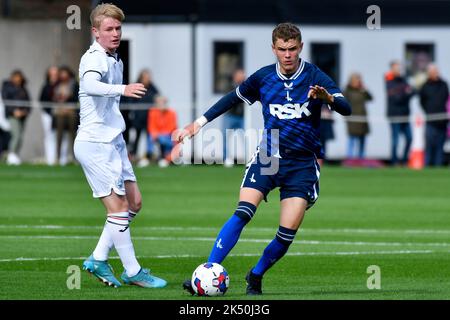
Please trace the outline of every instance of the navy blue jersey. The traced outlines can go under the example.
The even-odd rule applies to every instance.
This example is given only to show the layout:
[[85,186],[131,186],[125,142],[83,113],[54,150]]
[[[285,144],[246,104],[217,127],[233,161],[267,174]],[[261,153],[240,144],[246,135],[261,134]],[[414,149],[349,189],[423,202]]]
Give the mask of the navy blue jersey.
[[[253,74],[236,89],[236,94],[245,102],[250,105],[257,101],[261,101],[264,120],[264,133],[260,148],[272,155],[278,154],[282,157],[294,156],[300,154],[307,154],[314,155],[319,158],[323,157],[320,139],[320,121],[322,100],[309,98],[307,96],[311,86],[318,85],[323,87],[331,94],[336,97],[343,97],[341,91],[331,79],[315,65],[301,60],[298,70],[288,78],[280,72],[279,64],[273,64],[262,68]],[[272,139],[271,131],[278,128],[279,139]]]

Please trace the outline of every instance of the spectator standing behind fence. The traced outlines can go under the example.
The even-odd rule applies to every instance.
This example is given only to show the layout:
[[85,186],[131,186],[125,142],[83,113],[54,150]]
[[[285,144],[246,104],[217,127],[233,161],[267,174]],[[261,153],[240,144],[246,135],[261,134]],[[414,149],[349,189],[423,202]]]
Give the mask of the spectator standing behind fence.
[[415,93],[414,89],[408,84],[406,80],[401,74],[401,64],[397,61],[395,61],[390,64],[391,70],[385,75],[387,96],[387,115],[391,125],[392,142],[391,153],[391,165],[397,165],[399,161],[397,153],[400,135],[403,135],[405,139],[405,144],[402,155],[400,159],[400,164],[404,166],[407,164],[409,152],[412,140],[411,128],[409,122],[410,108],[409,106],[410,100]]
[[[150,71],[145,69],[140,72],[137,81],[138,83],[142,83],[147,90],[145,94],[141,99],[137,99],[131,98],[128,103],[137,103],[141,104],[134,110],[131,110],[129,114],[130,115],[132,127],[135,129],[136,133],[134,140],[130,141],[131,147],[130,152],[132,160],[137,160],[137,154],[141,133],[145,132],[147,137],[147,131],[148,111],[152,106],[154,102],[155,97],[159,92],[155,85],[153,84]],[[148,157],[148,155],[142,159],[143,163]]]
[[58,103],[56,108],[54,111],[55,118],[54,119],[56,131],[56,138],[57,146],[56,151],[57,155],[56,164],[62,164],[62,144],[64,133],[68,134],[67,163],[68,162],[74,161],[73,146],[79,121],[79,112],[76,103],[78,100],[78,86],[74,74],[70,68],[64,66],[59,69],[59,75],[58,84],[55,89],[55,93],[54,100]]
[[[444,163],[444,145],[446,138],[447,129],[446,104],[449,97],[449,91],[447,83],[440,78],[439,71],[436,65],[432,64],[428,66],[428,79],[422,87],[420,91],[420,101],[423,109],[427,116],[425,135],[426,144],[425,145],[425,162],[427,166],[442,166]],[[439,120],[432,119],[433,115],[438,115]]]
[[[447,119],[449,119],[450,117],[450,94],[449,97],[447,101]],[[450,142],[450,122],[448,122],[447,129],[447,138]]]
[[0,94],[0,161],[2,162],[6,159],[8,151],[8,145],[10,137],[9,130],[10,132],[10,127],[5,115],[5,108]]
[[[363,160],[365,157],[365,139],[369,132],[369,127],[367,119],[366,102],[372,100],[372,96],[364,86],[360,73],[353,73],[350,77],[349,82],[344,92],[344,95],[352,107],[352,116],[359,118],[354,121],[350,120],[347,121],[347,126],[349,137],[348,150],[347,155],[348,159],[358,158]],[[354,152],[354,148],[355,144],[358,145],[358,152]]]
[[322,166],[324,162],[327,158],[327,144],[329,140],[333,140],[335,137],[333,127],[334,120],[333,119],[332,113],[327,104],[322,104],[321,109],[320,133],[320,138],[323,154],[323,159],[318,159],[319,165]]
[[155,99],[155,106],[149,110],[148,117],[148,145],[147,152],[150,156],[150,159],[154,157],[155,151],[155,145],[160,145],[160,150],[158,164],[161,167],[167,167],[172,159],[170,157],[173,144],[171,137],[173,132],[177,129],[177,116],[175,111],[167,106],[168,101],[166,97],[162,96],[157,96]]
[[[21,164],[21,160],[19,156],[23,138],[25,121],[30,112],[30,99],[29,94],[26,88],[26,79],[21,70],[15,70],[10,74],[10,79],[4,82],[2,88],[2,97],[4,101],[6,116],[10,124],[10,132],[11,138],[9,144],[9,152],[7,158],[7,163],[11,165],[17,165]],[[16,104],[13,100],[17,100]]]
[[45,78],[45,82],[41,90],[40,98],[40,102],[43,104],[42,109],[42,120],[44,135],[44,144],[46,161],[49,166],[55,163],[55,144],[54,121],[53,116],[55,96],[55,90],[58,84],[59,75],[59,71],[58,67],[54,66],[50,66],[47,70]]
[[[226,144],[231,142],[231,133],[229,136],[227,133],[227,129],[230,130],[244,129],[244,102],[235,105],[227,112],[223,116],[223,158],[225,167],[232,167],[234,164],[234,157],[236,156],[233,152],[229,152],[228,148],[231,146]],[[233,87],[238,87],[241,83],[245,81],[246,77],[245,71],[241,69],[237,69],[233,74]],[[237,146],[235,146],[234,150],[237,150]]]

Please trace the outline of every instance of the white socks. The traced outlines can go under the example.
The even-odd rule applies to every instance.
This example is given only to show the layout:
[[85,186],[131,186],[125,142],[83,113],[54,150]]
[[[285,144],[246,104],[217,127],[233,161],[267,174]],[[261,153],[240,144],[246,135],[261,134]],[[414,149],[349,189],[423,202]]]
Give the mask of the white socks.
[[112,238],[109,233],[107,228],[107,224],[105,224],[104,228],[97,245],[93,253],[93,258],[96,260],[101,261],[105,261],[108,259],[109,253],[112,248],[114,245]]
[[[121,260],[128,276],[132,276],[138,273],[140,269],[140,266],[136,259],[128,225],[133,219],[137,213],[130,211],[126,212],[108,214],[108,218],[96,247],[93,253],[93,259],[100,261],[104,261],[108,260],[110,250],[115,246]],[[112,234],[115,234],[115,241],[113,238]]]
[[[141,268],[135,256],[134,248],[131,239],[129,227],[129,212],[121,212],[117,213],[109,213],[105,227],[104,233],[108,233],[111,240],[120,258],[128,276],[131,277],[137,274]],[[103,236],[103,232],[99,242],[100,243]],[[105,234],[105,239],[109,238]],[[96,259],[95,255],[93,259]]]

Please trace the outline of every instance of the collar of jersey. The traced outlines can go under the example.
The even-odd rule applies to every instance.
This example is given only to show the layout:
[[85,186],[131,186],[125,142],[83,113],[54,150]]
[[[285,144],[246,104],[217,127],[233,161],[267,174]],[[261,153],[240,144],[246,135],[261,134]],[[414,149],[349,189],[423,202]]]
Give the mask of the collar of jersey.
[[109,56],[113,57],[114,59],[119,60],[118,58],[118,54],[117,51],[115,55],[113,55],[108,52],[96,41],[94,41],[94,42],[91,46],[89,52],[99,51],[103,52]]
[[289,78],[288,78],[281,73],[279,64],[277,61],[276,66],[276,70],[277,74],[281,80],[294,80],[298,78],[298,77],[302,72],[304,68],[305,63],[303,59],[301,59],[300,62],[299,66],[296,72]]

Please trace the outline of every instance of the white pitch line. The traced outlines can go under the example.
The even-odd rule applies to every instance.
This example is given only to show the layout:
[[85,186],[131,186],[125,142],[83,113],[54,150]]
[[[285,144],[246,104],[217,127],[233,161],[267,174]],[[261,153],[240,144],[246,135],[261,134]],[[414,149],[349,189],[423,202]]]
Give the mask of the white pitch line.
[[[356,233],[377,234],[381,233],[410,234],[450,234],[450,230],[416,229],[375,229],[341,228],[301,228],[298,232],[311,233]],[[0,225],[0,228],[5,229],[11,228],[14,229],[87,229],[85,230],[94,229],[99,230],[104,227],[100,226],[66,225],[68,226],[58,225]],[[170,227],[164,226],[160,227],[144,226],[134,225],[132,228],[142,230],[167,231],[218,231],[221,227]],[[251,232],[275,232],[277,228],[252,227],[248,227],[244,230]]]
[[[351,241],[333,241],[311,240],[297,240],[292,243],[295,244],[318,245],[343,245],[366,246],[394,246],[398,247],[407,246],[420,246],[443,247],[449,247],[450,243],[431,243],[409,242],[373,242]],[[75,236],[43,235],[0,235],[0,239],[66,239],[81,240],[98,239],[98,236]],[[217,238],[207,237],[157,237],[133,236],[133,239],[147,241],[197,241],[214,242]],[[241,238],[238,242],[259,243],[269,243],[274,239],[263,239]]]
[[[435,252],[431,250],[396,250],[394,251],[366,251],[332,252],[297,252],[287,253],[286,256],[331,256],[335,255],[339,256],[352,255],[369,255],[392,254],[429,254]],[[0,262],[17,262],[40,261],[52,261],[75,260],[83,260],[88,257],[39,257],[35,258],[17,257],[19,258],[5,259],[0,259]],[[205,258],[205,256],[184,254],[182,255],[165,255],[143,256],[137,256],[138,259],[162,259],[185,258]],[[261,256],[261,253],[245,253],[241,254],[229,254],[228,257],[250,257]],[[119,256],[113,256],[108,259],[119,259]]]

